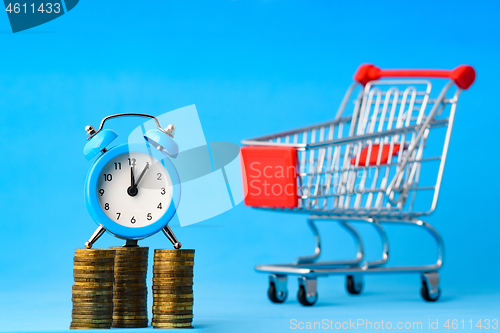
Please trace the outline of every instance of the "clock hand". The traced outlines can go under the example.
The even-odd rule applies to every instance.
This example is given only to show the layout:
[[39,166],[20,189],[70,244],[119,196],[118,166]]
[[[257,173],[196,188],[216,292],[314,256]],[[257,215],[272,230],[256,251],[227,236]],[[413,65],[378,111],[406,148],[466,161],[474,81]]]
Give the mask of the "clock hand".
[[147,169],[148,171],[149,167],[149,163],[146,163],[146,166],[142,172],[137,180],[137,181],[135,184],[136,189],[139,183],[142,179]]
[[133,169],[133,165],[131,168],[131,185],[132,186],[128,187],[127,192],[129,195],[133,197],[133,196],[137,195],[138,192],[137,187],[135,183],[135,179]]

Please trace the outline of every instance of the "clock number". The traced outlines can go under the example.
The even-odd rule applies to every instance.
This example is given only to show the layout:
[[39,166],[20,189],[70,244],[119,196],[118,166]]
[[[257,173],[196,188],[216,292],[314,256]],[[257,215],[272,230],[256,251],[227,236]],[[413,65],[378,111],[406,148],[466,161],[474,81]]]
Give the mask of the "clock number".
[[130,159],[132,158],[128,158],[129,166],[135,166],[136,164],[136,159],[134,158]]
[[136,223],[136,218],[135,220],[134,215],[131,219],[131,223],[133,224]]
[[162,180],[162,177],[161,179],[162,175],[163,174],[159,173],[157,175],[157,180]]
[[117,216],[117,219],[118,221],[121,215],[121,213],[115,213],[119,216]]
[[111,181],[112,179],[112,174],[105,174],[103,175],[105,180],[106,181]]
[[160,202],[159,205],[157,207],[158,209],[162,209],[162,205]]
[[109,203],[105,203],[104,208],[106,209],[104,210],[109,210]]
[[152,217],[151,213],[148,213],[147,218],[147,220],[152,220]]
[[165,195],[166,193],[166,192],[165,188],[161,188],[161,195]]
[[104,189],[100,189],[99,192],[102,197],[105,192]]
[[121,163],[114,163],[115,170],[121,170]]

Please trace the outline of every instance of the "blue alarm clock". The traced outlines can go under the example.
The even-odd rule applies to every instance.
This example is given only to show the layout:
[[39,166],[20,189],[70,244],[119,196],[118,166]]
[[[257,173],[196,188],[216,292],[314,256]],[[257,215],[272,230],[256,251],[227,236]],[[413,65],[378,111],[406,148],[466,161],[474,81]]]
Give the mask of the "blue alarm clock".
[[[181,190],[179,176],[170,158],[177,157],[179,150],[173,138],[175,130],[175,126],[171,124],[162,130],[158,119],[151,115],[135,113],[124,113],[107,116],[103,119],[97,132],[90,124],[86,129],[88,140],[84,148],[84,155],[88,161],[97,156],[87,175],[84,192],[86,205],[90,215],[98,227],[89,240],[85,243],[85,247],[90,249],[103,233],[107,231],[119,238],[127,240],[127,245],[132,246],[136,245],[138,240],[152,235],[162,230],[176,249],[181,246],[168,224],[176,212],[179,203]],[[144,135],[145,143],[136,143],[122,144],[109,148],[110,144],[116,139],[117,135],[113,130],[103,129],[104,123],[109,119],[124,116],[146,117],[154,119],[158,128],[147,131]]]

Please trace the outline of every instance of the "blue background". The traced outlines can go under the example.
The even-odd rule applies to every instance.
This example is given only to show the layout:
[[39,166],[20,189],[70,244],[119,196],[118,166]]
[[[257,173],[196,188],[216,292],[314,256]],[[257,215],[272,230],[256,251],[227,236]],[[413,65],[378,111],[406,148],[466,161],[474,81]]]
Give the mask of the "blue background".
[[[157,114],[195,103],[208,141],[233,141],[332,119],[358,65],[367,61],[383,68],[452,68],[463,63],[475,66],[478,81],[461,96],[439,203],[436,212],[428,219],[445,237],[447,255],[441,283],[443,291],[441,302],[430,304],[420,300],[418,275],[367,276],[364,296],[354,297],[345,294],[343,277],[319,279],[319,304],[305,309],[296,301],[296,279],[289,279],[290,300],[279,306],[266,300],[267,276],[252,271],[255,264],[292,261],[298,255],[313,252],[313,241],[304,222],[306,217],[253,210],[241,204],[224,214],[192,226],[173,229],[186,248],[196,248],[195,289],[195,327],[209,331],[289,331],[289,320],[310,321],[328,319],[336,321],[363,318],[375,321],[423,321],[438,319],[441,327],[446,319],[500,319],[498,191],[498,127],[500,116],[497,105],[500,45],[499,4],[492,1],[347,2],[319,1],[81,1],[70,13],[39,27],[12,35],[6,13],[0,15],[1,64],[0,69],[0,215],[0,330],[65,330],[69,326],[71,310],[72,258],[74,249],[82,246],[96,227],[86,211],[82,193],[84,180],[90,165],[82,155],[86,124],[96,125],[104,116],[119,112],[144,112]],[[392,264],[417,263],[434,260],[434,249],[430,238],[409,228],[386,227],[392,240]],[[337,225],[324,223],[319,226],[325,237],[325,257],[340,258],[353,254],[353,244]],[[136,120],[116,120],[112,127],[123,139],[138,125]],[[156,235],[140,243],[153,249],[170,247],[165,236]],[[380,249],[373,230],[361,227],[374,257]],[[95,246],[104,248],[121,244],[119,240],[105,234]]]

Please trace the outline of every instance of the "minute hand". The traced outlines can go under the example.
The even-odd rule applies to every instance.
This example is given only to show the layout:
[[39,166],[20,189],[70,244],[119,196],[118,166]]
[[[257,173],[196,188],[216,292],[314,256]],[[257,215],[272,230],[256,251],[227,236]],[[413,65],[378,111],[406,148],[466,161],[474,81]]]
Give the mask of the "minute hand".
[[148,171],[149,167],[149,162],[148,164],[147,162],[145,167],[138,178],[135,184],[136,189],[139,183],[142,179],[147,169]]

